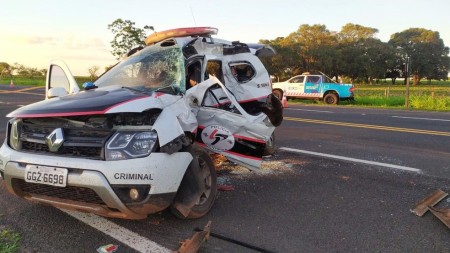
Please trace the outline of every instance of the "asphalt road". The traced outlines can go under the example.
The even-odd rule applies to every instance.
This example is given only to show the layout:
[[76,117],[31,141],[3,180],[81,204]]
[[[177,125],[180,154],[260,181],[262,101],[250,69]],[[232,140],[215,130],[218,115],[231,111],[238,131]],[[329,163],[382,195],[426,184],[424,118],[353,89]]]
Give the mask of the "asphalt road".
[[[237,166],[226,164],[218,171],[220,183],[234,186],[234,190],[220,192],[213,208],[207,216],[197,220],[178,220],[168,212],[159,213],[138,221],[105,219],[167,249],[174,250],[178,248],[179,242],[192,236],[196,227],[202,228],[208,221],[212,221],[212,232],[273,252],[450,252],[450,230],[429,212],[423,217],[417,217],[408,211],[420,200],[439,187],[450,193],[450,135],[450,113],[415,112],[318,106],[292,106],[284,111],[286,119],[276,132],[278,151],[275,156],[266,158],[261,173],[250,172]],[[55,208],[29,203],[9,194],[0,179],[0,227],[5,226],[22,234],[21,252],[95,252],[98,247],[112,243],[120,246],[118,252],[136,252],[134,245],[107,235]],[[17,93],[7,86],[0,86],[0,119],[5,119],[4,115],[21,105],[40,100],[43,96],[42,89],[23,90]],[[257,252],[246,247],[212,236],[199,252]],[[288,151],[284,148],[315,152],[314,155]],[[3,140],[6,121],[1,120],[0,140]],[[439,207],[450,207],[450,198],[439,202]],[[412,172],[394,167],[418,169]],[[393,166],[379,166],[370,162],[382,163]],[[94,217],[90,224],[103,220]],[[366,161],[345,160],[347,157]],[[334,155],[334,159],[319,154]]]
[[305,106],[292,107],[285,109],[283,126],[279,129],[278,140],[280,144],[295,148],[379,162],[411,167],[421,169],[424,173],[440,177],[450,178],[450,112],[420,112],[396,110],[381,110],[341,107]]

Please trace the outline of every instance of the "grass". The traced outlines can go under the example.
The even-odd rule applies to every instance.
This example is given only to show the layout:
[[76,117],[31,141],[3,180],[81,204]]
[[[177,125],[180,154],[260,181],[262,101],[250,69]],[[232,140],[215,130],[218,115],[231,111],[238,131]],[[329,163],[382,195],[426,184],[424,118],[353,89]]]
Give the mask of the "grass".
[[[383,107],[385,108],[394,107],[400,108],[405,107],[405,101],[406,87],[403,85],[357,85],[355,92],[355,105]],[[450,111],[450,83],[448,82],[442,84],[423,85],[410,86],[409,93],[409,108],[419,110]]]
[[45,86],[45,79],[44,77],[38,78],[34,78],[18,77],[15,77],[11,78],[4,78],[0,79],[0,84],[10,84],[11,80],[13,81],[14,85],[20,85],[41,86]]
[[[0,79],[0,84],[5,84],[9,85],[12,79],[14,85],[39,86],[45,86],[45,81],[46,83],[45,77],[38,77],[34,78],[20,77],[15,76],[12,78],[4,78]],[[90,77],[76,76],[75,75],[75,79],[80,87],[85,82],[92,81]]]
[[0,253],[11,253],[18,252],[19,248],[19,241],[21,240],[21,236],[19,234],[5,228],[0,228]]

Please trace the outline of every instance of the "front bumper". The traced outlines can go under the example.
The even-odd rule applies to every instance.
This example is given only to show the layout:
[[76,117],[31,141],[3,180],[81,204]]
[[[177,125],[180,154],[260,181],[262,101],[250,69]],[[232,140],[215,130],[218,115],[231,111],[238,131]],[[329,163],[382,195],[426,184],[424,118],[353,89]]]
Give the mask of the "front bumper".
[[[14,194],[31,201],[50,205],[61,208],[89,212],[104,216],[131,219],[143,219],[150,213],[161,211],[170,205],[177,191],[186,170],[193,157],[189,152],[181,152],[170,155],[163,153],[153,153],[148,157],[136,159],[116,161],[103,161],[23,153],[13,150],[5,144],[0,149],[0,169],[8,190]],[[68,169],[67,187],[60,187],[24,182],[26,165],[34,165],[55,167]],[[118,187],[143,187],[149,188],[148,195],[141,201],[137,203],[125,203],[114,189]],[[148,175],[141,178],[135,175]]]

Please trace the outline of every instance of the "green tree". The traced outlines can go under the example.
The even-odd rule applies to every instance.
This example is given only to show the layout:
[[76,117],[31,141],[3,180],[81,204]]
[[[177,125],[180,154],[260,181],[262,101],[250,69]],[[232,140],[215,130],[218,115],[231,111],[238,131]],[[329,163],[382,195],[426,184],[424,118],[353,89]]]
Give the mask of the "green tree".
[[366,67],[363,65],[366,61],[364,43],[350,42],[344,42],[346,43],[341,43],[339,48],[342,63],[339,68],[341,75],[346,76],[350,78],[350,82],[354,83],[353,82],[358,79],[366,76],[365,71]]
[[274,40],[260,40],[259,43],[266,44],[272,46],[277,52],[275,56],[269,57],[264,57],[261,59],[266,68],[270,74],[275,76],[277,81],[287,79],[296,74],[300,72],[302,68],[301,63],[302,62],[298,53],[298,44],[292,44],[287,40],[283,37],[279,37]]
[[8,63],[4,62],[0,62],[0,78],[11,77],[12,73],[12,71],[11,67]]
[[112,53],[118,60],[127,54],[130,50],[139,46],[145,46],[146,31],[147,32],[154,29],[152,28],[154,27],[145,25],[143,28],[136,28],[135,23],[129,20],[123,20],[119,18],[114,21],[108,25],[108,29],[114,34],[114,38],[110,43],[113,49]]
[[386,77],[387,70],[396,66],[396,58],[395,49],[387,43],[381,42],[379,39],[371,38],[361,39],[357,42],[350,42],[345,49],[347,52],[344,57],[345,61],[343,68],[345,73],[347,73],[353,80],[357,79],[372,84],[374,79],[381,79]]
[[98,72],[100,68],[100,67],[95,65],[91,67],[88,70],[90,77],[92,81],[96,79],[97,79],[98,75]]
[[429,30],[421,28],[411,28],[404,31],[391,35],[389,43],[398,49],[405,62],[407,57],[409,57],[411,61],[410,69],[414,80],[413,85],[418,84],[422,78],[433,79],[440,79],[447,74],[450,68],[449,48],[444,45],[443,41],[440,37],[439,32]]
[[45,77],[47,73],[47,69],[43,68],[38,71],[42,74],[40,75]]
[[396,58],[395,49],[390,44],[382,42],[379,39],[369,38],[365,40],[366,47],[365,54],[366,52],[365,71],[366,77],[369,83],[372,84],[373,79],[381,79],[386,77],[387,70],[395,67],[396,63]]
[[341,30],[338,35],[340,41],[343,42],[357,42],[361,40],[366,39],[374,38],[376,33],[378,33],[378,29],[363,26],[351,23],[348,23],[341,28]]
[[374,78],[384,78],[388,66],[390,56],[387,51],[385,54],[384,50],[388,50],[388,46],[386,44],[375,38],[375,34],[379,31],[377,29],[349,23],[342,27],[340,32],[337,35],[339,42],[340,55],[342,60],[339,69],[343,75],[350,77],[352,82],[358,79],[371,83]]
[[334,69],[333,62],[328,58],[337,56],[336,55],[337,37],[327,29],[325,25],[310,25],[304,24],[299,27],[297,31],[292,33],[286,38],[289,44],[293,45],[298,44],[295,48],[298,50],[297,53],[302,61],[302,67],[307,71],[328,71]]

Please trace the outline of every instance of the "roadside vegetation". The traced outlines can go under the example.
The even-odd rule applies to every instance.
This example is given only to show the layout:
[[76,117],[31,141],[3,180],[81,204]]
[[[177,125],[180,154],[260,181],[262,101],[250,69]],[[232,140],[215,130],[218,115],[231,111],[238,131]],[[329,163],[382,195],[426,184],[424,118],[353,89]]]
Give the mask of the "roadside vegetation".
[[[33,78],[22,76],[11,76],[13,77],[4,78],[0,78],[0,84],[6,85],[10,85],[12,80],[14,85],[35,86],[45,86],[45,82],[46,82],[45,76],[37,77],[31,77]],[[80,87],[85,82],[93,81],[96,79],[94,78],[82,76],[75,76],[75,79]]]
[[1,226],[0,227],[0,253],[13,253],[18,252],[19,248],[19,243],[21,239],[21,236],[17,233]]

